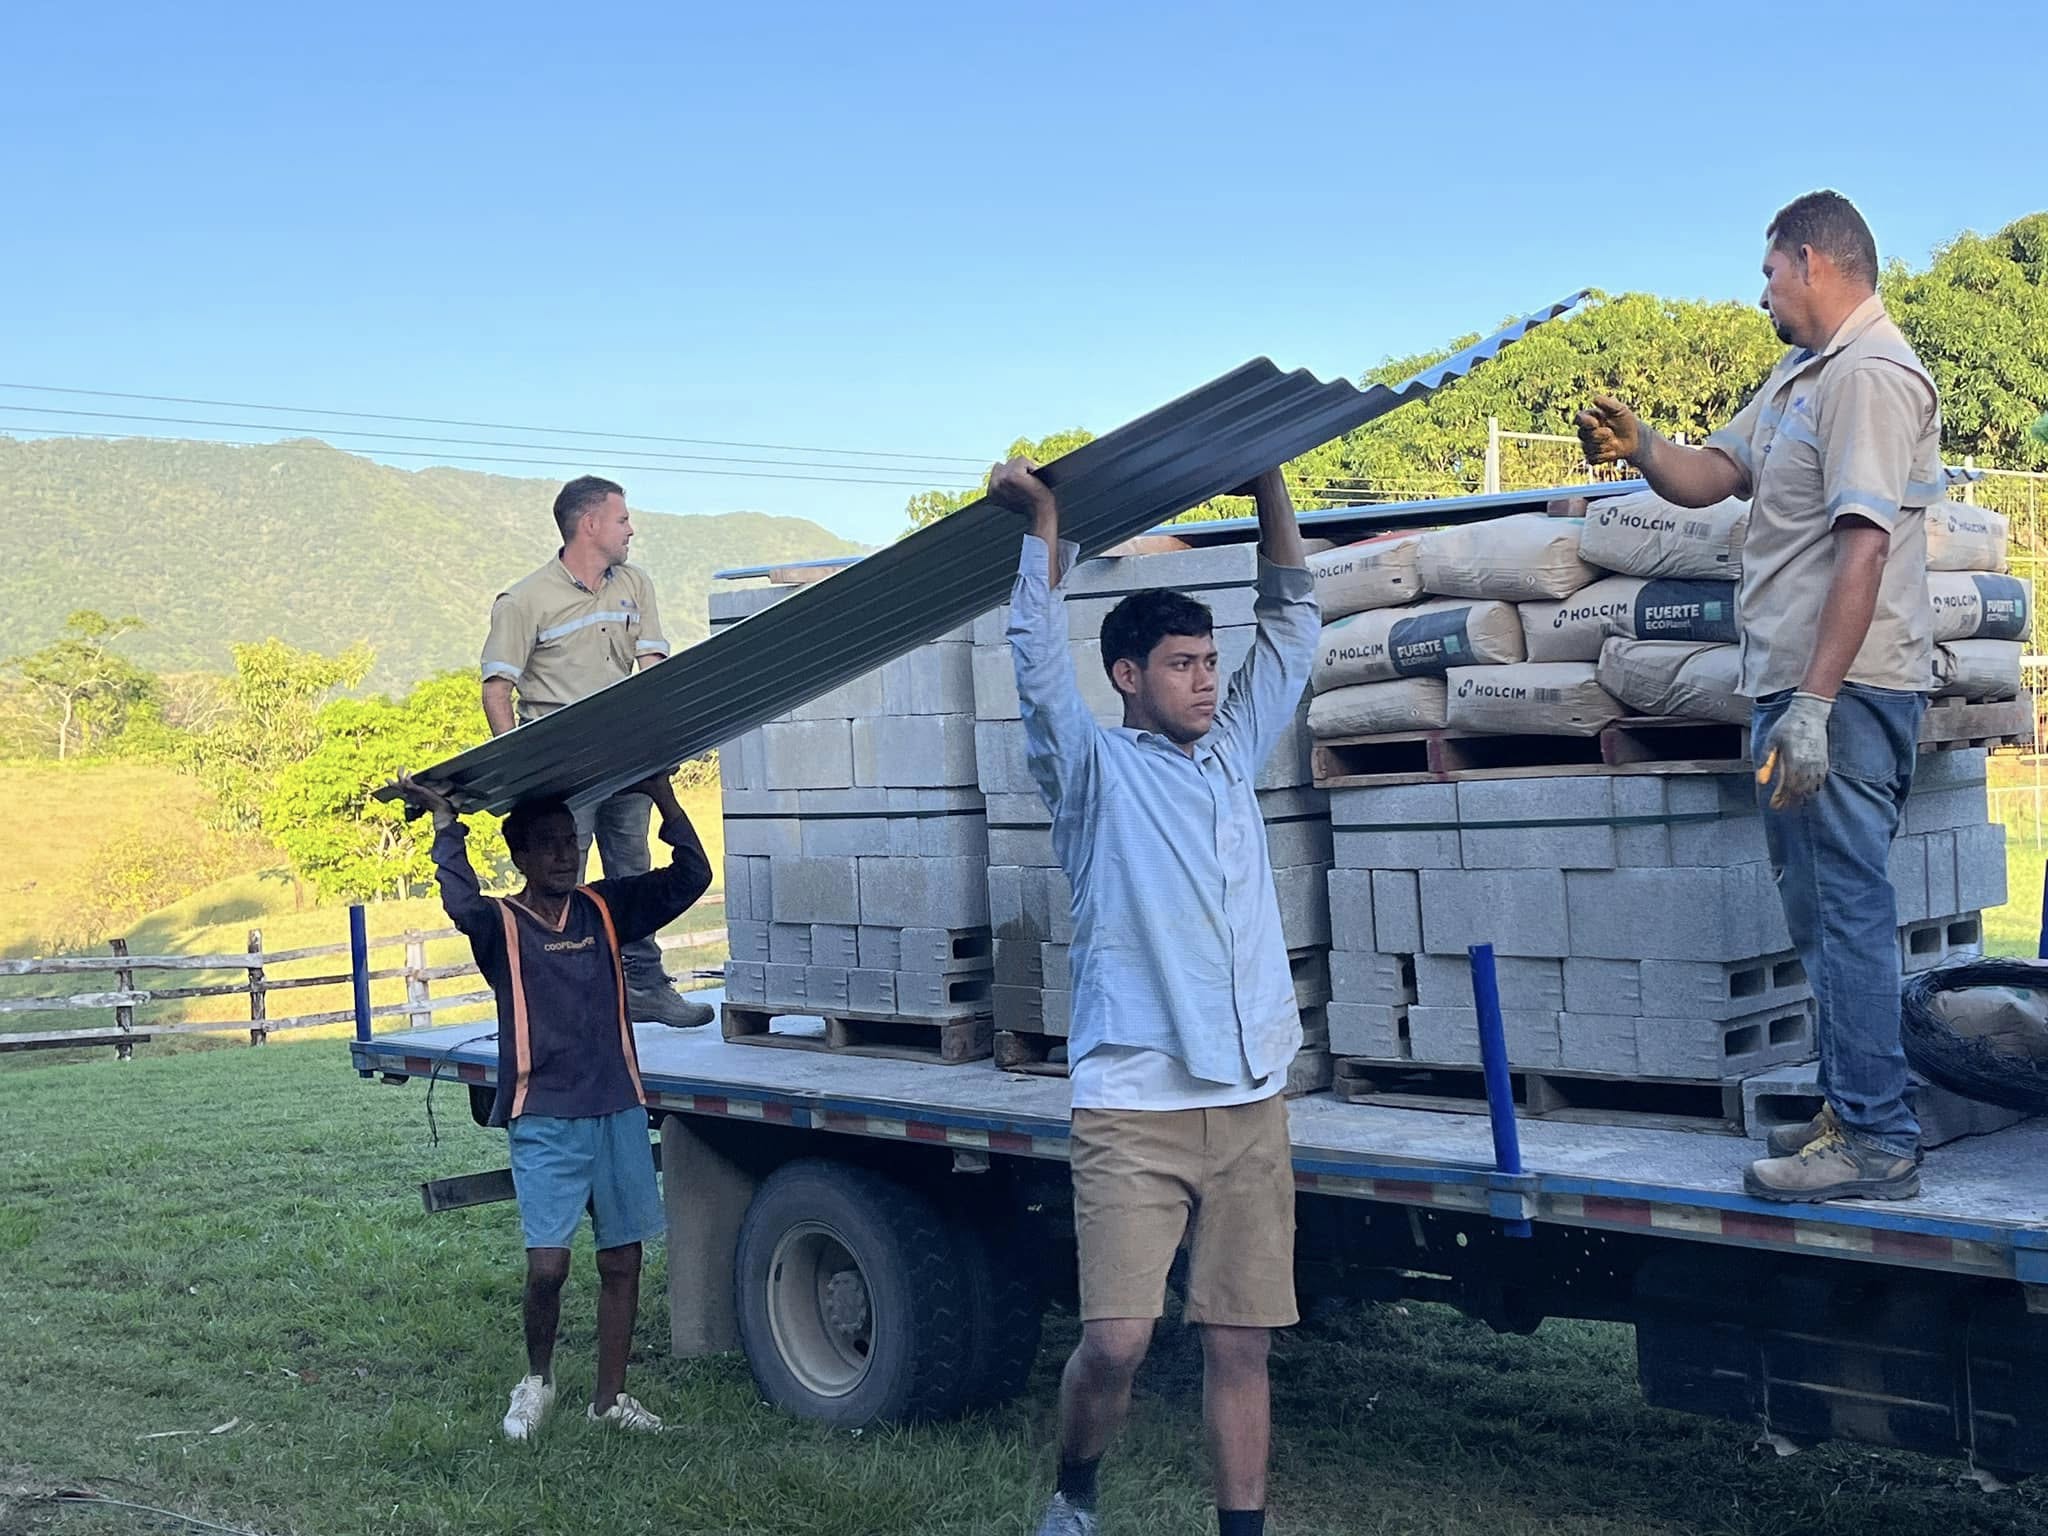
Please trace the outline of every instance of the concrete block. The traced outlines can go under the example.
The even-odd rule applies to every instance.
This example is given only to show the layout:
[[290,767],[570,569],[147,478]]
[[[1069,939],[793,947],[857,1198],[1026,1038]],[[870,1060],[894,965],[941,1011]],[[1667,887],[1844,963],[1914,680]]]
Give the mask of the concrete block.
[[927,927],[912,927],[901,930],[897,964],[892,968],[906,972],[952,975],[987,972],[993,964],[993,942],[990,930],[985,927],[964,930]]
[[1560,957],[1573,953],[1566,915],[1566,879],[1610,879],[1614,872],[1566,873],[1556,870],[1457,870],[1423,869],[1420,874],[1424,950],[1433,954],[1459,954],[1472,945],[1490,943],[1501,956]]
[[721,785],[721,814],[728,820],[735,817],[794,817],[800,813],[802,800],[801,792],[789,790],[747,790]]
[[828,923],[857,924],[861,917],[859,869],[866,862],[850,858],[801,858],[761,860],[770,871],[772,896],[770,919],[777,923]]
[[[1037,871],[1033,876],[1043,891],[1042,899],[1050,915],[1050,930],[1047,937],[1054,942],[1071,944],[1075,935],[1072,910],[1072,894],[1070,882],[1064,872],[1058,869]],[[1282,911],[1283,938],[1287,930],[1287,909],[1283,902]],[[1293,947],[1291,940],[1287,940],[1289,947]]]
[[902,929],[863,925],[856,930],[856,969],[893,972],[901,966]]
[[972,717],[966,714],[947,715],[881,716],[853,720],[851,727],[853,780],[856,785],[901,788],[967,786],[977,785]]
[[1925,839],[1927,870],[1927,916],[1948,916],[1963,909],[1959,899],[1957,876],[1958,856],[1958,833],[1953,830],[1928,834]]
[[1332,863],[1333,851],[1332,830],[1326,818],[1313,813],[1301,813],[1282,820],[1268,820],[1264,825],[1269,865],[1275,869],[1314,865],[1327,868]]
[[1372,875],[1369,871],[1332,869],[1327,876],[1331,922],[1331,943],[1337,950],[1370,951],[1379,947],[1375,935],[1372,896]]
[[1002,1031],[1035,1034],[1044,1034],[1041,1000],[1043,994],[1039,988],[998,983],[994,988],[992,1000],[995,1028]]
[[1333,1000],[1326,1009],[1330,1052],[1339,1057],[1360,1057],[1378,1060],[1400,1060],[1408,1058],[1407,1007],[1351,1004]]
[[1768,863],[1769,853],[1761,815],[1751,814],[1724,814],[1711,821],[1690,823],[1676,818],[1670,828],[1671,863],[1675,866],[1709,868]]
[[1329,1090],[1334,1080],[1334,1060],[1328,1049],[1310,1042],[1305,1035],[1305,1042],[1290,1063],[1283,1081],[1282,1092],[1284,1097],[1293,1099]]
[[881,714],[885,710],[883,680],[881,671],[870,671],[790,711],[793,721],[852,720]]
[[2009,899],[2008,882],[2007,827],[1997,822],[1956,830],[1956,911],[1968,912],[2004,906]]
[[764,817],[727,814],[723,820],[727,853],[753,857],[802,857],[804,825],[795,817]]
[[1637,1073],[1637,1018],[1631,1014],[1577,1013],[1567,1011],[1559,1013],[1560,1066],[1570,1069],[1627,1076]]
[[1042,987],[1071,992],[1073,988],[1071,949],[1069,945],[1046,942],[1038,947],[1039,960],[1036,984]]
[[969,858],[901,859],[858,859],[858,915],[871,925],[904,927],[979,928],[990,926],[987,872],[990,866],[981,860]]
[[1025,739],[1020,722],[996,721],[977,721],[975,725],[975,755],[979,787],[989,794],[1038,796],[1038,786],[1029,771]]
[[1313,818],[1329,822],[1329,793],[1309,785],[1258,788],[1255,798],[1262,819],[1268,822],[1302,818]]
[[858,966],[858,927],[833,923],[812,925],[810,940],[810,964],[850,971]]
[[1332,1000],[1333,990],[1329,950],[1314,947],[1288,956],[1297,1006],[1304,1009],[1320,1007]]
[[1934,918],[1923,923],[1903,925],[1900,930],[1901,966],[1903,975],[1914,975],[1961,958],[1980,956],[1983,950],[1983,932],[1981,914],[1972,912]]
[[[723,888],[727,922],[756,920],[751,901],[751,883],[748,871],[748,861],[744,858],[727,853],[723,862]],[[760,920],[767,920],[765,913]]]
[[1328,1055],[1329,1043],[1327,1004],[1320,1004],[1312,1007],[1305,1007],[1300,1010],[1300,1024],[1304,1049],[1313,1049]]
[[1043,941],[999,938],[994,941],[993,974],[998,986],[1040,988],[1044,985],[1043,954],[1045,947]]
[[1635,1016],[1641,1012],[1641,966],[1639,962],[1624,960],[1597,960],[1569,957],[1561,963],[1566,1011],[1587,1015],[1605,1014]]
[[727,924],[729,959],[735,962],[767,964],[771,958],[771,924],[746,920],[733,920],[729,918]]
[[[1563,960],[1501,957],[1496,960],[1496,975],[1502,1008],[1510,1010],[1559,1012],[1564,1006]],[[1435,1007],[1475,1007],[1470,961],[1467,955],[1418,954],[1414,957],[1415,997],[1419,1004]]]
[[1798,1004],[1813,994],[1803,963],[1795,953],[1788,952],[1728,962],[1646,961],[1641,964],[1638,1005],[1629,1011],[1645,1017],[1697,1018],[1725,1021]]
[[[1748,1136],[1761,1140],[1777,1128],[1803,1124],[1818,1112],[1822,1101],[1815,1064],[1803,1064],[1778,1068],[1743,1079],[1744,1130]],[[1909,1077],[1906,1100],[1920,1124],[1922,1148],[1941,1146],[1970,1135],[1988,1134],[2022,1122],[2027,1116],[2018,1111],[1967,1099],[1915,1075]]]
[[889,970],[857,968],[849,972],[848,983],[849,1008],[851,1012],[891,1015],[896,1013],[895,973]]
[[1043,1033],[1064,1038],[1071,1034],[1072,1020],[1072,993],[1047,988],[1040,995],[1039,1004]]
[[1474,780],[1455,785],[1461,861],[1467,869],[1608,869],[1616,864],[1612,778],[1580,775],[1563,777]]
[[806,967],[801,965],[771,964],[763,967],[765,988],[763,1000],[764,1006],[802,1010],[808,1006],[805,988]]
[[804,588],[792,585],[725,586],[714,590],[709,595],[708,613],[711,625],[721,627],[747,618],[770,607]]
[[1928,903],[1928,868],[1929,838],[1902,836],[1895,838],[1888,853],[1887,874],[1895,896],[1897,921],[1903,923],[1925,920],[1930,914]]
[[904,971],[895,973],[894,982],[896,1001],[895,1012],[902,1016],[922,1018],[946,1018],[991,1011],[993,1004],[993,978],[987,973],[946,973],[934,971]]
[[876,712],[896,717],[929,715],[972,714],[974,703],[971,645],[957,642],[932,642],[888,663],[879,672],[883,700]]
[[[1184,593],[1209,609],[1213,628],[1252,626],[1255,622],[1254,605],[1257,597],[1254,588],[1248,585],[1221,587],[1207,586]],[[1070,636],[1077,639],[1099,636],[1104,619],[1130,594],[1126,593],[1092,596],[1069,595],[1066,605]]]
[[1276,869],[1273,874],[1284,945],[1289,951],[1328,945],[1330,941],[1330,912],[1325,865],[1310,865]]
[[891,845],[888,851],[893,856],[941,859],[971,858],[985,864],[988,860],[988,825],[984,811],[977,809],[970,812],[944,813],[923,813],[897,818],[891,823]]
[[1099,556],[1077,563],[1067,574],[1066,589],[1071,599],[1123,595],[1159,586],[1185,591],[1204,601],[1212,588],[1253,588],[1257,574],[1257,546],[1249,542],[1139,555]]
[[1636,1073],[1646,1077],[1724,1081],[1738,1079],[1765,1068],[1810,1057],[1815,1049],[1812,1002],[1801,1001],[1773,1010],[1729,1020],[1642,1018],[1636,1021]]
[[762,727],[764,746],[764,788],[773,790],[832,789],[853,787],[852,725],[848,720],[772,723]]
[[1371,872],[1373,899],[1374,929],[1379,951],[1415,955],[1424,949],[1418,874],[1414,872],[1376,870]]
[[729,961],[724,968],[724,992],[726,1001],[736,1004],[758,1006],[766,1004],[766,967],[764,963],[739,962]]
[[1035,789],[1027,793],[989,792],[985,797],[985,816],[991,826],[1005,829],[1050,827],[1052,819],[1050,810]]
[[1006,602],[979,615],[969,625],[970,644],[976,648],[1004,646],[1007,642],[1007,632],[1010,616],[1010,607]]
[[1312,754],[1313,738],[1306,721],[1307,700],[1290,725],[1277,738],[1265,761],[1261,764],[1254,780],[1255,788],[1263,790],[1311,785],[1313,777]]
[[1052,845],[1050,827],[1027,827],[990,824],[987,833],[988,845],[987,862],[992,866],[1016,866],[1036,868],[1056,868],[1058,861]]
[[850,970],[846,968],[814,965],[806,967],[804,981],[806,1006],[819,1013],[844,1012],[850,1007]]
[[890,855],[898,824],[883,816],[814,815],[801,819],[798,855],[809,858],[836,858]]
[[771,923],[769,927],[769,961],[775,965],[804,967],[812,964],[811,925],[795,923]]
[[773,860],[766,858],[746,859],[750,891],[749,896],[750,916],[757,921],[771,921],[775,919],[773,900]]
[[[1446,1065],[1475,1065],[1481,1062],[1476,1008],[1428,1008],[1417,1006],[1408,1009],[1409,1038],[1413,1060]],[[1559,1024],[1555,1011],[1502,1010],[1510,1066],[1517,1068],[1556,1067],[1559,1063]]]
[[867,787],[848,787],[843,788],[795,790],[799,816],[805,817],[844,817],[860,815],[878,817],[891,813],[895,808],[889,790]]
[[986,798],[978,786],[951,786],[947,787],[923,787],[908,789],[893,789],[886,791],[892,813],[958,813],[971,812],[985,814]]
[[1375,952],[1333,950],[1328,953],[1329,996],[1331,1001],[1351,1005],[1399,1007],[1416,1001],[1415,973],[1408,956]]
[[1724,960],[1774,953],[1791,948],[1781,906],[1768,866],[1741,865],[1717,869],[1619,869],[1612,871],[1574,871],[1564,874],[1570,946],[1557,952],[1582,958]]
[[1339,869],[1455,869],[1461,866],[1456,784],[1421,785],[1341,789],[1330,791],[1330,816],[1334,834],[1334,862]]
[[1921,757],[1903,815],[1901,831],[1913,835],[1981,824],[1989,820],[1988,779],[1981,762],[1974,774],[1960,769],[1934,774],[1925,767],[1931,759],[1939,759],[1957,754],[1934,753]]
[[1025,871],[1019,867],[991,865],[986,870],[987,897],[992,928],[999,944],[1008,941],[1023,941],[1035,945],[1049,936],[1050,918],[1042,911],[1034,913],[1028,905],[1024,879]]
[[1988,750],[1983,748],[1945,750],[1920,754],[1917,759],[1912,789],[1915,794],[1962,785],[1973,785],[1986,779],[1988,770]]
[[1672,861],[1664,775],[1621,775],[1610,780],[1615,819],[1614,848],[1616,867],[1668,867]]

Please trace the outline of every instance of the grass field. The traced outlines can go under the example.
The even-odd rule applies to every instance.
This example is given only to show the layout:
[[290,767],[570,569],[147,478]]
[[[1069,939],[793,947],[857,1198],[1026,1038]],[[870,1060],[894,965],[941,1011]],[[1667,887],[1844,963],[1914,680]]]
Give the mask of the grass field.
[[[832,1536],[1024,1533],[1047,1484],[1054,1375],[1073,1326],[1056,1318],[1028,1397],[992,1416],[934,1428],[849,1435],[789,1420],[759,1404],[741,1361],[669,1359],[659,1256],[652,1258],[632,1386],[677,1428],[659,1441],[605,1440],[563,1413],[534,1448],[511,1448],[492,1432],[519,1369],[517,1225],[509,1205],[425,1217],[417,1181],[503,1164],[503,1137],[472,1126],[458,1094],[437,1095],[443,1141],[428,1145],[421,1087],[359,1082],[338,1043],[300,1042],[249,1050],[95,1059],[0,1078],[0,1532],[79,1533],[177,1529],[138,1515],[42,1503],[51,1489],[75,1486],[264,1533],[794,1532]],[[1980,1495],[1948,1463],[1832,1446],[1783,1461],[1752,1448],[1753,1432],[1643,1407],[1626,1328],[1551,1322],[1530,1338],[1499,1337],[1438,1308],[1361,1308],[1283,1339],[1276,1362],[1275,1533],[1441,1532],[1454,1536],[1603,1536],[1630,1531],[1716,1536],[2016,1536],[2048,1530],[2048,1491]],[[1108,1533],[1178,1536],[1211,1530],[1200,1447],[1198,1377],[1185,1334],[1172,1333],[1146,1369],[1132,1429],[1104,1469]],[[581,1252],[565,1311],[561,1372],[566,1404],[589,1385],[593,1324],[587,1252]]]

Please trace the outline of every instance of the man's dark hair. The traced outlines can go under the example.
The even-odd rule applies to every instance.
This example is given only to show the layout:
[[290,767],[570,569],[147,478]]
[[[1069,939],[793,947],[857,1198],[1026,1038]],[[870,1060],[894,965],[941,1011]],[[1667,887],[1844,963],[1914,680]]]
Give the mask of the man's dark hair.
[[571,538],[582,517],[593,507],[612,494],[624,495],[623,487],[612,481],[597,476],[585,475],[569,481],[558,494],[553,506],[553,515],[565,544]]
[[1873,234],[1861,214],[1846,197],[1832,190],[1820,190],[1801,196],[1785,206],[1773,217],[1766,234],[1774,248],[1796,255],[1801,247],[1809,247],[1829,257],[1843,274],[1875,287],[1878,277],[1878,256]]
[[508,850],[515,854],[522,852],[529,844],[534,826],[545,817],[558,814],[567,816],[573,814],[565,802],[557,798],[544,798],[519,802],[505,817],[501,829]]
[[1209,607],[1179,592],[1166,589],[1153,589],[1130,594],[1117,604],[1103,622],[1100,634],[1101,660],[1113,680],[1115,662],[1128,658],[1143,667],[1160,641],[1169,636],[1206,637],[1213,633],[1213,618]]

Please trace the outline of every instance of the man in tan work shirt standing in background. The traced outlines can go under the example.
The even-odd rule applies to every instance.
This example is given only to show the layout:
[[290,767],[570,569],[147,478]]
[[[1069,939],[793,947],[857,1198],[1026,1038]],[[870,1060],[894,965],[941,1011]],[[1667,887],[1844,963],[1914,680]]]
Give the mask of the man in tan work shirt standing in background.
[[1877,252],[1868,225],[1847,198],[1825,190],[1795,199],[1768,226],[1762,304],[1791,350],[1736,418],[1699,448],[1681,447],[1646,427],[1621,402],[1602,395],[1576,421],[1590,463],[1630,460],[1660,497],[1701,508],[1732,496],[1752,499],[1739,594],[1744,692],[1753,702],[1752,748],[1764,827],[1789,930],[1815,990],[1823,1110],[1808,1124],[1772,1134],[1771,1156],[1750,1166],[1746,1192],[1770,1200],[1905,1199],[1918,1194],[1919,1127],[1905,1100],[1895,899],[1887,857],[1912,780],[1933,665],[1933,619],[1926,578],[1925,507],[1943,498],[1936,385],[1876,296]]
[[[626,563],[633,530],[621,486],[596,476],[583,476],[564,485],[552,509],[563,543],[556,556],[495,599],[482,660],[482,702],[493,736],[568,705],[666,658],[669,648],[661,632],[653,583],[644,571]],[[596,842],[607,878],[645,874],[651,867],[648,841],[651,805],[646,796],[625,791],[576,813],[581,854]],[[620,947],[631,1017],[681,1027],[700,1027],[714,1017],[711,1008],[683,997],[663,970],[658,946],[651,936]]]

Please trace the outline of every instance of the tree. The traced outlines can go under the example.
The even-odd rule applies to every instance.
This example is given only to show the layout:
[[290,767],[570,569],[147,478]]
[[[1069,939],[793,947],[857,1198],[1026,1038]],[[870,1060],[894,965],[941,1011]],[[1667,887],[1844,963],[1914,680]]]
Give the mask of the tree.
[[[404,770],[415,770],[489,736],[473,672],[447,672],[420,684],[402,700],[341,698],[320,709],[314,722],[318,744],[279,773],[262,802],[262,829],[288,857],[296,871],[326,897],[359,900],[405,895],[432,880],[430,820],[407,820],[400,805],[371,799],[372,792]],[[469,854],[481,872],[510,863],[495,823],[474,822]]]
[[67,617],[63,634],[42,648],[13,659],[10,664],[24,682],[31,703],[53,735],[56,754],[60,761],[120,733],[131,714],[154,696],[155,678],[111,649],[114,640],[143,627],[141,619],[131,616],[113,620],[94,610],[76,610]]
[[[974,490],[959,492],[935,490],[922,493],[910,499],[905,507],[911,532],[926,527],[979,499],[986,490],[987,478],[985,473]],[[1072,428],[1035,440],[1021,437],[1013,441],[1003,456],[1005,460],[1024,454],[1042,466],[1093,440],[1096,434],[1080,428]]]
[[2048,404],[2048,211],[2023,217],[1988,238],[1967,232],[1939,249],[1926,272],[1912,273],[1896,260],[1889,266],[1882,285],[1887,307],[1935,379],[1941,395],[1944,452],[1952,461],[1970,455],[2001,468],[2048,469],[2048,442],[2033,437],[2029,428]]
[[359,685],[373,662],[373,652],[359,644],[334,657],[297,649],[274,638],[259,643],[234,645],[235,674],[229,689],[229,706],[210,727],[192,736],[190,751],[194,768],[216,797],[218,818],[226,827],[249,831],[262,825],[265,799],[286,768],[307,758],[322,742],[318,716],[322,699],[335,689]]

